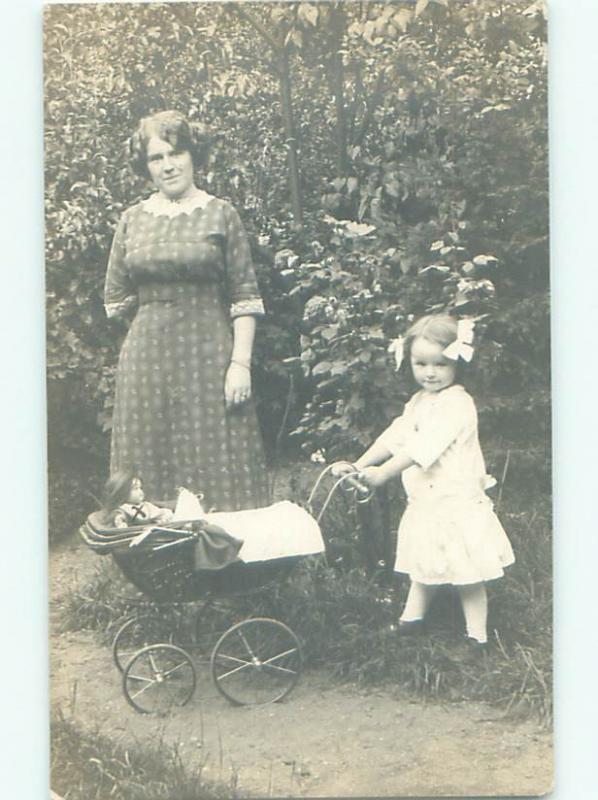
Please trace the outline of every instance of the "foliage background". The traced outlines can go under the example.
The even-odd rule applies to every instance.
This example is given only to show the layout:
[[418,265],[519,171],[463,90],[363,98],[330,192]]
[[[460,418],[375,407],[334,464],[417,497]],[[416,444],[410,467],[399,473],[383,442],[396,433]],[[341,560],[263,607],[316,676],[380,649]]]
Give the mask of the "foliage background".
[[353,456],[397,414],[413,389],[407,373],[395,373],[386,346],[415,316],[441,307],[478,318],[475,358],[466,380],[478,402],[482,442],[490,470],[500,478],[500,502],[516,533],[518,562],[496,603],[503,623],[528,610],[530,647],[540,647],[548,665],[551,574],[546,532],[550,511],[550,395],[546,21],[541,2],[510,0],[407,0],[393,3],[169,4],[51,5],[45,11],[46,248],[50,498],[51,535],[55,538],[77,527],[106,476],[114,370],[124,330],[103,317],[102,288],[110,241],[120,212],[151,189],[131,176],[126,163],[126,141],[141,115],[172,107],[207,124],[215,137],[211,161],[199,180],[201,187],[234,202],[248,230],[268,314],[256,344],[256,394],[270,456],[297,464],[319,449],[329,458]]
[[[289,369],[281,362],[295,355],[299,369],[291,425],[311,449],[322,446],[343,452],[368,442],[411,389],[407,376],[393,376],[385,350],[389,339],[405,328],[409,317],[442,305],[487,317],[478,327],[480,343],[472,382],[480,403],[484,432],[501,436],[524,454],[548,441],[548,240],[545,27],[542,13],[524,3],[483,0],[465,3],[245,4],[250,22],[231,5],[215,4],[51,6],[46,11],[46,186],[49,390],[51,459],[62,463],[66,454],[105,463],[115,362],[123,331],[104,320],[101,296],[107,253],[120,211],[149,190],[127,171],[125,143],[138,118],[159,108],[174,107],[208,124],[216,139],[211,165],[199,179],[206,189],[231,199],[240,210],[250,234],[270,317],[261,330],[257,353],[258,394],[270,443],[285,405]],[[287,53],[298,160],[303,227],[294,226],[277,66],[280,51]],[[280,37],[269,44],[251,25],[263,25]],[[343,117],[341,131],[336,104],[339,91]]]

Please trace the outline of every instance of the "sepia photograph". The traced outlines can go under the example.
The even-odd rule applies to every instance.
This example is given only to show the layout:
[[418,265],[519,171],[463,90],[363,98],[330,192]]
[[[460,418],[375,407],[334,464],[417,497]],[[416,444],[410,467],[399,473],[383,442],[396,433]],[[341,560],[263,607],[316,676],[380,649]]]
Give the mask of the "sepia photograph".
[[400,0],[396,2],[217,2],[51,3],[43,7],[44,153],[51,790],[54,800],[226,800],[235,798],[500,797],[544,795],[553,788],[553,577],[547,9],[543,0]]

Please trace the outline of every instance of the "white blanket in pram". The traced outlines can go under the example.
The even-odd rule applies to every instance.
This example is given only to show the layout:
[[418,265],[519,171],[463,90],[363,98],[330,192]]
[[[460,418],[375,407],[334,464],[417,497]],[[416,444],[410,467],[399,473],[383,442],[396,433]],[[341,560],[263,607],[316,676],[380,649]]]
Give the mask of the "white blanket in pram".
[[[282,501],[263,508],[226,512],[216,512],[204,513],[196,497],[186,490],[181,490],[175,513],[175,519],[204,519],[222,528],[229,534],[243,542],[238,557],[246,563],[265,561],[279,558],[315,554],[325,552],[325,547],[318,523],[305,509],[289,501]],[[194,501],[198,504],[194,508]]]

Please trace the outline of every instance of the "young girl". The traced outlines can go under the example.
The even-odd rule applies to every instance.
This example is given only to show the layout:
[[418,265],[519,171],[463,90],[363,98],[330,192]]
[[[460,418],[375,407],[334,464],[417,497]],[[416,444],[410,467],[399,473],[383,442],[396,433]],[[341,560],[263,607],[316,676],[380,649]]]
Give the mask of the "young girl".
[[121,528],[144,524],[149,522],[161,524],[171,521],[173,517],[173,512],[166,508],[159,507],[145,500],[141,480],[132,472],[120,472],[111,477],[106,484],[104,492],[104,509],[108,522],[115,527]]
[[[395,570],[410,575],[411,583],[406,604],[399,622],[399,633],[414,632],[420,628],[436,587],[444,583],[456,586],[463,606],[468,640],[476,649],[484,649],[487,642],[487,598],[485,582],[502,576],[504,567],[515,562],[512,548],[484,490],[490,486],[478,438],[477,412],[473,400],[458,380],[464,361],[471,361],[472,321],[457,321],[449,315],[425,316],[412,326],[399,346],[410,363],[414,378],[420,389],[407,403],[403,412],[353,465],[337,464],[333,470],[337,476],[357,468],[360,480],[373,489],[400,474],[408,497],[408,504],[399,527]],[[396,353],[399,366],[402,357]]]

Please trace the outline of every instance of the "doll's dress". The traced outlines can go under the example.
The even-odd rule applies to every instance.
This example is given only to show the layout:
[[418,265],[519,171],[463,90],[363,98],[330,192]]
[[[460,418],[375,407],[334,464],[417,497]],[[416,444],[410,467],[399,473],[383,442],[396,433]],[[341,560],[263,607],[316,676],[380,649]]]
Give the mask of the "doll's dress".
[[119,506],[114,515],[114,527],[128,527],[145,524],[150,522],[161,524],[171,521],[174,515],[170,509],[159,507],[148,501],[144,501],[138,504],[124,503]]

